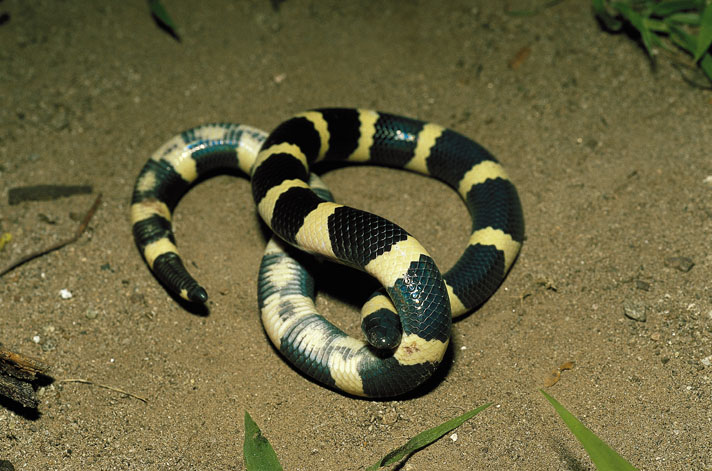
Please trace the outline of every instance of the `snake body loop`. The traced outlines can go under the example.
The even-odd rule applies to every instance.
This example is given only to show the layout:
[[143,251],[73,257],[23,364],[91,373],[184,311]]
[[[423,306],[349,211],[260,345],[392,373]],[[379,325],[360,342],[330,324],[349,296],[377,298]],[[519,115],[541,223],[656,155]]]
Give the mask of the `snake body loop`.
[[[378,279],[385,289],[373,294],[364,307],[362,323],[368,342],[349,337],[318,314],[314,307],[314,281],[280,241],[269,241],[259,273],[259,300],[264,328],[273,343],[294,366],[323,384],[357,396],[382,397],[400,395],[418,386],[429,377],[441,361],[449,341],[451,319],[480,305],[496,290],[518,254],[525,230],[518,194],[494,156],[473,141],[441,126],[395,115],[359,109],[323,109],[302,113],[281,124],[269,136],[251,127],[228,124],[202,126],[182,133],[159,149],[137,177],[132,203],[132,219],[135,241],[153,272],[168,288],[190,301],[205,302],[208,294],[186,271],[177,251],[170,221],[172,212],[180,197],[197,177],[218,170],[239,170],[251,178],[254,201],[262,218],[281,239],[307,252],[318,254],[364,270]],[[456,189],[465,202],[474,221],[468,245],[458,262],[443,277],[424,248],[405,230],[378,216],[332,202],[323,184],[310,173],[311,165],[334,160],[346,163],[366,163],[402,168],[437,178]]]

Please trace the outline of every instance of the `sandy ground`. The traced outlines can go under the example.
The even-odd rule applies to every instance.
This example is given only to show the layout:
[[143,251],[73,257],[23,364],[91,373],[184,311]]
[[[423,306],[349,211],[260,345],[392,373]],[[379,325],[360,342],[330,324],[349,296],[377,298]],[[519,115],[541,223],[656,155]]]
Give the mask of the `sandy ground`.
[[[286,470],[359,470],[422,430],[491,400],[495,405],[408,461],[404,470],[486,469],[591,470],[584,452],[539,392],[551,371],[568,360],[576,363],[549,391],[640,470],[712,470],[712,289],[710,285],[712,216],[712,94],[687,85],[665,57],[654,68],[634,40],[601,32],[585,0],[563,2],[532,17],[510,17],[503,2],[315,1],[258,2],[165,0],[183,39],[178,43],[152,23],[145,1],[5,0],[0,6],[10,19],[0,26],[0,231],[12,233],[13,240],[0,254],[0,264],[71,233],[99,191],[105,197],[86,234],[77,243],[22,266],[0,279],[0,343],[51,365],[55,383],[40,389],[39,414],[28,413],[5,401],[0,409],[0,457],[19,470],[217,470],[242,469],[243,416],[247,410],[267,435]],[[193,313],[167,294],[151,275],[133,244],[127,209],[134,178],[152,151],[178,131],[209,121],[236,121],[269,130],[297,111],[324,106],[369,107],[437,122],[477,139],[500,159],[521,192],[528,234],[521,256],[498,292],[477,312],[454,325],[450,359],[429,386],[405,400],[373,402],[351,398],[323,388],[291,369],[270,345],[258,318],[255,277],[265,240],[246,180],[223,175],[198,185],[181,201],[176,214],[177,238],[193,272],[211,292],[208,316]],[[469,224],[465,207],[447,186],[424,177],[381,168],[350,168],[330,172],[325,178],[339,201],[389,217],[416,235],[446,269],[465,246]],[[366,292],[342,287],[352,276],[342,269],[321,277],[320,309],[346,330],[358,335],[357,308]],[[91,184],[96,194],[9,206],[7,196],[10,187],[44,183]],[[146,401],[88,384],[61,381],[79,377],[145,397]],[[695,264],[687,273],[669,262],[670,257],[687,257]],[[509,8],[529,8],[541,2],[509,1]],[[645,322],[626,318],[625,309],[646,314]],[[508,63],[525,47],[531,51],[512,68]],[[71,300],[59,297],[61,288],[72,292]]]

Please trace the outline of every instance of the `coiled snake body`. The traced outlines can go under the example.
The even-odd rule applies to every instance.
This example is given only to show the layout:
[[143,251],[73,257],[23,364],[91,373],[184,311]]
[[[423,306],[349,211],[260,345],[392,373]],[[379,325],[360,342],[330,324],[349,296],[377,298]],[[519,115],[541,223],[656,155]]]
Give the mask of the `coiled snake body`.
[[[197,127],[171,139],[152,156],[139,175],[134,188],[131,210],[134,238],[148,265],[169,290],[192,302],[206,302],[207,293],[186,271],[176,248],[170,214],[196,177],[220,170],[239,170],[251,178],[254,199],[261,217],[281,239],[302,249],[364,270],[378,279],[384,288],[370,297],[363,309],[362,324],[368,343],[348,336],[315,312],[313,280],[277,240],[269,241],[259,273],[259,303],[264,327],[273,343],[294,366],[324,384],[351,394],[372,397],[396,396],[413,389],[429,377],[441,361],[449,341],[451,319],[480,305],[496,290],[518,254],[524,235],[523,215],[516,190],[495,158],[477,143],[453,131],[431,123],[369,110],[347,109],[322,109],[299,114],[277,127],[269,136],[253,128],[228,123]],[[456,189],[467,205],[473,221],[471,238],[462,256],[443,277],[424,248],[402,228],[378,216],[332,202],[327,189],[310,172],[311,165],[321,161],[367,163],[406,169],[437,178]]]

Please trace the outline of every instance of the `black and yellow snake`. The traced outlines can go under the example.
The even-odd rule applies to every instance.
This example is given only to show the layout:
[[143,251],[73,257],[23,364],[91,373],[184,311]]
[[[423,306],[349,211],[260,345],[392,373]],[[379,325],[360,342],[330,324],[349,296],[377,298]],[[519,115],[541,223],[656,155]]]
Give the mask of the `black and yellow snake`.
[[[295,367],[324,384],[351,394],[372,397],[395,396],[412,390],[434,373],[448,346],[452,317],[463,314],[482,304],[498,287],[517,256],[523,240],[524,223],[517,191],[493,155],[469,138],[438,125],[399,116],[361,109],[322,109],[299,114],[278,126],[269,136],[254,128],[233,124],[204,125],[184,132],[165,143],[142,169],[135,184],[131,212],[135,241],[151,269],[167,288],[192,302],[205,303],[208,294],[186,271],[177,250],[170,217],[179,199],[199,176],[222,170],[239,170],[251,179],[254,201],[262,218],[281,239],[310,253],[317,254],[363,270],[376,277],[385,289],[372,295],[364,306],[362,325],[368,342],[351,338],[315,312],[313,281],[276,238],[269,242],[259,273],[259,300],[264,328],[274,344]],[[405,230],[379,216],[332,202],[322,183],[309,172],[312,165],[322,161],[364,163],[401,168],[437,178],[454,188],[465,201],[473,221],[469,244],[456,264],[443,277],[426,250]]]

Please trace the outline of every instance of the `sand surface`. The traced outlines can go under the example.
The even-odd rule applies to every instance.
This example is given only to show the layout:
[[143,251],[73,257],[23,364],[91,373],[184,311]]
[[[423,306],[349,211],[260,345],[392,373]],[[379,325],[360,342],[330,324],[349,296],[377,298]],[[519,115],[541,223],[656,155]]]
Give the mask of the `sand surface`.
[[[549,391],[640,470],[712,470],[712,243],[712,94],[687,84],[666,56],[653,68],[641,47],[628,37],[602,32],[585,0],[568,0],[529,18],[507,15],[504,8],[528,8],[544,2],[308,1],[212,1],[164,0],[183,39],[178,43],[154,24],[144,1],[5,0],[0,9],[10,17],[0,28],[0,232],[11,232],[13,240],[0,254],[0,264],[71,234],[99,191],[104,200],[80,241],[27,264],[0,278],[0,340],[3,346],[50,364],[55,382],[41,389],[39,413],[32,415],[5,401],[0,408],[0,457],[19,470],[238,470],[242,466],[243,416],[248,411],[272,443],[286,470],[359,470],[418,432],[489,401],[495,405],[411,459],[401,469],[593,470],[593,465],[539,392],[552,371],[567,360],[575,363]],[[478,311],[454,325],[449,360],[435,380],[408,399],[376,402],[350,398],[322,387],[292,370],[271,346],[258,319],[255,278],[265,240],[246,180],[223,175],[197,185],[179,204],[175,217],[178,243],[193,273],[211,293],[208,316],[192,312],[166,293],[148,270],[133,243],[127,211],[134,179],[150,154],[173,134],[202,123],[231,120],[269,130],[296,112],[323,106],[368,107],[437,122],[475,138],[498,157],[517,186],[524,207],[527,237],[520,258],[498,292]],[[464,248],[469,226],[467,211],[454,192],[435,180],[395,170],[364,167],[333,171],[324,177],[338,200],[394,220],[416,236],[446,269]],[[366,292],[342,286],[355,279],[344,269],[322,275],[321,311],[353,335],[359,334],[357,310]],[[10,187],[48,183],[93,185],[94,194],[9,206]],[[76,377],[121,389],[147,401],[93,385],[62,381]],[[685,256],[695,264],[688,272],[668,259]],[[626,309],[645,314],[645,322],[625,317]]]

